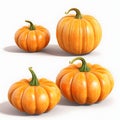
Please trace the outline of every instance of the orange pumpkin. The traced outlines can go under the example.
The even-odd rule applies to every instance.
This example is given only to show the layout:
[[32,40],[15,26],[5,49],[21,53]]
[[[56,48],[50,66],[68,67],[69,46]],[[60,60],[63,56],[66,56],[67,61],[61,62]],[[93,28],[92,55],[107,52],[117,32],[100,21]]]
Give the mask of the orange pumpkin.
[[72,14],[71,15],[67,15],[61,18],[58,23],[57,25],[56,32],[56,36],[59,46],[64,50],[69,53],[74,54],[85,54],[89,53],[95,49],[99,44],[101,40],[102,32],[102,31],[101,27],[99,23],[93,16],[87,15],[82,15],[78,9],[76,8],[72,8],[65,14],[67,14],[71,11],[75,11],[76,13],[76,15]]
[[50,40],[50,35],[48,30],[42,26],[38,25],[32,25],[34,24],[30,21],[25,20],[27,21],[25,22],[27,22],[31,25],[29,26],[24,26],[16,31],[15,36],[15,41],[19,48],[20,48],[26,51],[30,52],[34,52],[39,51],[46,47],[48,44]]
[[[56,81],[56,83],[60,89],[62,94],[68,99],[68,100],[73,101],[79,104],[91,104],[104,100],[108,95],[111,91],[113,89],[114,83],[112,75],[107,69],[103,67],[98,64],[94,64],[86,63],[85,59],[81,57],[77,57],[71,61],[71,65],[68,66],[61,70],[57,76]],[[72,64],[77,60],[81,60],[82,62],[83,63]]]
[[20,111],[25,112],[29,114],[40,114],[44,112],[48,111],[54,108],[56,104],[60,101],[61,95],[60,91],[56,84],[53,82],[44,78],[38,79],[37,78],[31,67],[29,69],[32,75],[32,79],[23,79],[20,81],[13,84],[10,88],[8,92],[8,98],[11,104]]

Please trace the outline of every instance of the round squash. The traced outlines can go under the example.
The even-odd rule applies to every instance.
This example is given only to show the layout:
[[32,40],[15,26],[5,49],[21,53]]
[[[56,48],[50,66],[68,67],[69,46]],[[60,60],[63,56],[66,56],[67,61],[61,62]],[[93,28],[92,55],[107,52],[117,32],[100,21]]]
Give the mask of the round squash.
[[30,21],[26,21],[28,20],[24,21],[27,22],[31,25],[29,26],[24,26],[16,31],[15,36],[15,41],[18,47],[24,50],[24,51],[31,52],[36,52],[41,50],[47,46],[50,40],[50,34],[48,30],[42,26],[38,25],[32,25],[34,24]]
[[[63,94],[64,98],[65,97],[69,100],[75,102],[79,104],[91,104],[102,101],[103,100],[106,98],[113,88],[114,84],[114,81],[112,75],[107,69],[103,67],[98,64],[94,64],[86,63],[85,59],[81,57],[77,57],[72,60],[70,65],[61,70],[57,76],[56,81],[56,83],[60,89],[62,94]],[[81,60],[82,62],[83,63],[72,64],[77,60]]]
[[76,13],[76,15],[72,14],[71,15],[67,15],[61,18],[58,23],[57,25],[56,32],[56,36],[59,46],[65,51],[72,54],[85,54],[89,53],[95,49],[99,44],[101,40],[102,35],[102,31],[101,27],[99,23],[93,16],[87,15],[82,15],[78,9],[76,8],[72,8],[65,14],[67,14],[72,11],[75,11]]
[[46,112],[54,108],[56,104],[60,101],[61,95],[60,91],[57,85],[53,82],[44,78],[38,79],[37,78],[34,72],[31,67],[29,69],[32,75],[32,78],[30,79],[23,79],[13,84],[9,89],[8,94],[8,98],[11,104],[20,111],[25,112],[29,114],[40,114],[44,112]]

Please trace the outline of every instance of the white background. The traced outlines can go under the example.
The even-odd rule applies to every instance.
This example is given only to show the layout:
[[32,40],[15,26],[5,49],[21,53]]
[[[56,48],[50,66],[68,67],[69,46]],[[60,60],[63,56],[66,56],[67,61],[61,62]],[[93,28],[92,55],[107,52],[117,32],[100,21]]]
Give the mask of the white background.
[[[6,120],[10,119],[15,120],[56,120],[67,119],[72,120],[77,118],[84,120],[103,120],[107,119],[112,120],[116,117],[120,120],[119,110],[120,112],[120,56],[119,52],[120,50],[119,44],[120,38],[120,25],[119,0],[41,0],[1,0],[0,2],[0,119]],[[59,104],[53,109],[49,112],[39,115],[29,115],[20,112],[15,109],[9,102],[7,96],[8,90],[11,85],[15,82],[24,78],[30,78],[31,76],[30,72],[28,71],[28,67],[32,66],[34,70],[39,78],[41,77],[45,77],[50,80],[55,81],[57,75],[60,70],[65,67],[69,65],[69,61],[76,57],[67,53],[60,49],[57,43],[56,36],[56,26],[59,20],[66,14],[63,13],[73,7],[75,7],[81,10],[81,13],[86,14],[93,15],[100,23],[102,27],[103,34],[101,42],[95,50],[89,54],[83,56],[88,62],[100,64],[110,70],[113,75],[115,84],[112,91],[105,100],[99,103],[91,105],[76,105],[69,102],[64,98],[62,98]],[[29,25],[24,20],[31,20],[34,24],[42,25],[50,31],[51,37],[49,45],[45,49],[40,52],[32,53],[27,53],[19,49],[16,45],[14,41],[14,35],[16,31],[19,28],[25,25]]]

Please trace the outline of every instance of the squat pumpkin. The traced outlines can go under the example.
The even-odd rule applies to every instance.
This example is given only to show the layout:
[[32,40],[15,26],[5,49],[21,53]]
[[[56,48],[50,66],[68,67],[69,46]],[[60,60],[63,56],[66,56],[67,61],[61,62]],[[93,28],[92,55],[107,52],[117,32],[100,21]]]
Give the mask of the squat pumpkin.
[[[113,89],[114,83],[112,75],[107,69],[103,67],[98,64],[94,64],[86,63],[85,59],[81,57],[78,57],[74,59],[70,62],[72,64],[68,66],[61,70],[57,76],[56,81],[56,83],[60,89],[62,94],[68,99],[68,100],[73,101],[79,104],[92,104],[98,102],[99,102],[105,99],[111,91]],[[80,60],[82,61],[82,65],[81,63],[73,64],[76,60]]]
[[29,23],[31,25],[29,26],[24,26],[16,31],[15,36],[15,41],[19,48],[20,48],[28,52],[34,52],[39,51],[46,47],[48,44],[50,40],[50,34],[48,30],[44,27],[39,25],[35,25],[30,21],[26,20],[25,22]]
[[72,8],[65,14],[67,14],[72,11],[75,11],[76,13],[76,15],[72,14],[71,15],[67,15],[61,18],[58,23],[57,25],[56,32],[56,36],[59,46],[64,50],[69,53],[74,54],[85,54],[89,53],[95,49],[99,44],[101,40],[102,35],[102,31],[101,27],[99,23],[94,17],[89,15],[85,15],[81,14],[79,10],[76,8]]
[[56,104],[60,101],[61,95],[60,91],[56,84],[53,82],[44,78],[38,79],[37,78],[34,72],[31,67],[29,69],[32,75],[32,79],[23,79],[20,81],[13,84],[9,89],[8,94],[8,98],[11,104],[20,111],[25,112],[29,114],[40,114],[44,112],[48,111],[54,108]]

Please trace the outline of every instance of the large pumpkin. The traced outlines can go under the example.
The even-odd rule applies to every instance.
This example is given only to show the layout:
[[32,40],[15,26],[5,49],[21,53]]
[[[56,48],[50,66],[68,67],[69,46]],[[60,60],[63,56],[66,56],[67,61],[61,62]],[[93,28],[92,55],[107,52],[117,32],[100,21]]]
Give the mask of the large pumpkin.
[[72,14],[71,15],[67,15],[60,19],[57,25],[56,31],[56,35],[59,46],[64,50],[69,53],[74,54],[85,54],[89,53],[95,49],[99,44],[101,40],[102,32],[102,31],[101,27],[99,23],[93,16],[87,15],[82,15],[78,9],[76,8],[72,8],[65,14],[67,14],[71,11],[75,11],[76,13],[76,15]]
[[[68,99],[68,100],[73,101],[79,104],[91,104],[104,100],[108,95],[111,91],[113,89],[114,83],[112,75],[107,69],[103,67],[98,64],[94,64],[86,63],[85,59],[81,57],[76,57],[78,58],[73,59],[70,65],[61,70],[57,76],[56,81],[56,83],[60,89],[62,94]],[[77,60],[81,60],[83,62],[81,63],[72,64]]]
[[23,79],[13,84],[9,89],[8,94],[8,98],[11,104],[20,111],[25,112],[29,114],[40,114],[44,112],[48,111],[54,108],[56,104],[60,101],[61,95],[60,91],[56,84],[53,82],[44,78],[38,79],[37,78],[34,72],[31,67],[29,69],[32,75],[32,79]]
[[50,40],[50,34],[48,30],[44,27],[39,25],[34,25],[31,21],[27,21],[26,19],[26,23],[27,22],[31,25],[29,26],[24,26],[16,31],[15,36],[15,41],[19,48],[20,48],[26,51],[30,52],[34,52],[39,51],[46,47],[48,44]]

